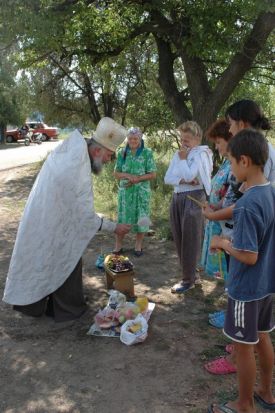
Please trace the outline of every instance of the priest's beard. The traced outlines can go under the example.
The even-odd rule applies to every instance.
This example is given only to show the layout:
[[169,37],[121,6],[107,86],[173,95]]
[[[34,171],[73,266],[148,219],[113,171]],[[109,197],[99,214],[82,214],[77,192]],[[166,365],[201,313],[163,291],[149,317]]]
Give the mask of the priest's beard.
[[90,160],[91,164],[91,168],[92,172],[96,175],[100,174],[101,171],[103,166],[102,158],[101,157],[97,157],[95,158],[91,158]]

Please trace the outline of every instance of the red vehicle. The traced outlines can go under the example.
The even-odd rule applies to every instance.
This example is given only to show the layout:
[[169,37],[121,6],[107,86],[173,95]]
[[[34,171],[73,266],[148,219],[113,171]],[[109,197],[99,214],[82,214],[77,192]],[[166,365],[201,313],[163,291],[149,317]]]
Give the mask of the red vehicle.
[[19,140],[20,139],[24,139],[24,130],[26,130],[27,125],[27,129],[35,133],[41,133],[42,135],[42,141],[45,141],[54,138],[54,139],[58,138],[59,133],[57,128],[47,126],[45,123],[41,122],[26,122],[25,125],[20,128],[7,130],[6,133],[6,142],[9,143],[15,142]]

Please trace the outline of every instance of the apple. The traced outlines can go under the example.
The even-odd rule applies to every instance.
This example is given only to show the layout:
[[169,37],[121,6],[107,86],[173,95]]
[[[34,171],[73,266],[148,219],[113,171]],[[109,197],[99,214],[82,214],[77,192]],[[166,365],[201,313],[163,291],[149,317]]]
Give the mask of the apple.
[[126,314],[125,312],[126,319],[130,319],[133,318],[133,313],[132,309],[127,309]]
[[132,310],[135,315],[138,315],[140,313],[140,309],[139,306],[135,305],[136,306],[133,306]]
[[118,319],[120,324],[123,324],[126,320],[124,315],[120,315]]

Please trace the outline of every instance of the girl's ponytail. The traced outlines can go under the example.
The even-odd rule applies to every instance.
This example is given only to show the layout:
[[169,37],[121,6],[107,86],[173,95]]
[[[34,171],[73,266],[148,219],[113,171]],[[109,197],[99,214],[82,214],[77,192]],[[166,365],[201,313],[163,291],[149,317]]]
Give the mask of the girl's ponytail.
[[251,125],[258,129],[265,130],[270,130],[272,127],[270,121],[265,116],[261,116],[263,117],[259,118],[256,125]]

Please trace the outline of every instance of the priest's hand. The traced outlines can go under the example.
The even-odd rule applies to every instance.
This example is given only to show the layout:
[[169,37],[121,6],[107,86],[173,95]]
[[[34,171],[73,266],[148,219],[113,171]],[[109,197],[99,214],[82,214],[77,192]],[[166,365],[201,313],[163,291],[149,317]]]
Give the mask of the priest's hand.
[[129,224],[117,224],[114,233],[115,231],[115,234],[119,235],[123,235],[127,234],[130,230],[131,229],[131,225]]

